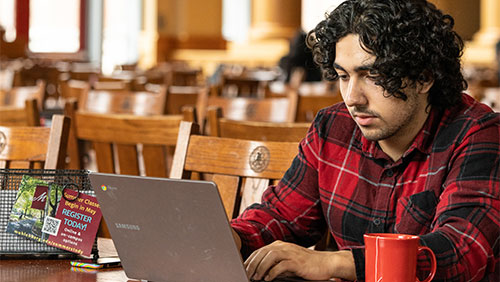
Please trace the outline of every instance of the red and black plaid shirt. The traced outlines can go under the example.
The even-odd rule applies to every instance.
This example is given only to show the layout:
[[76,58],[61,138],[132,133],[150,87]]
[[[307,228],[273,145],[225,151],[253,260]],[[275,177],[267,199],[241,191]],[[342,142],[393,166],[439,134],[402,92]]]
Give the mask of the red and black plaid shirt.
[[[500,115],[464,93],[461,105],[442,111],[432,110],[425,124],[403,156],[396,163],[382,151],[377,143],[365,139],[343,103],[321,110],[316,117],[305,139],[300,143],[299,152],[288,171],[278,185],[269,187],[263,195],[262,203],[253,205],[231,223],[242,239],[242,253],[247,256],[253,251],[275,240],[282,240],[308,246],[315,244],[325,230],[329,228],[340,249],[351,249],[354,255],[358,280],[364,280],[364,249],[363,234],[375,232],[389,232],[421,235],[421,243],[431,248],[436,256],[439,267],[434,280],[457,281],[499,281],[500,211],[500,172],[499,168],[500,148]],[[421,258],[418,269],[422,272],[429,268],[429,262]]]

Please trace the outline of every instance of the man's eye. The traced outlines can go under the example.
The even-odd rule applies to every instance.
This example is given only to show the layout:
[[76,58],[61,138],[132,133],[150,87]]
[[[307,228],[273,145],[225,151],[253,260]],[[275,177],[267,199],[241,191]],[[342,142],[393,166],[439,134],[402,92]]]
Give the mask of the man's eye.
[[339,74],[338,78],[339,76],[339,80],[340,79],[344,81],[348,79],[348,76],[343,74]]

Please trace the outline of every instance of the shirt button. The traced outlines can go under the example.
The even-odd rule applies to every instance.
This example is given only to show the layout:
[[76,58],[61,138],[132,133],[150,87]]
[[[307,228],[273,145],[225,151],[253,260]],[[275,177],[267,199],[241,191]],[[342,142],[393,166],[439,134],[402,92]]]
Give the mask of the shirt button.
[[373,222],[376,226],[380,225],[381,221],[379,218],[377,218],[373,220]]
[[393,170],[390,169],[386,171],[386,175],[389,177],[392,177],[394,174]]

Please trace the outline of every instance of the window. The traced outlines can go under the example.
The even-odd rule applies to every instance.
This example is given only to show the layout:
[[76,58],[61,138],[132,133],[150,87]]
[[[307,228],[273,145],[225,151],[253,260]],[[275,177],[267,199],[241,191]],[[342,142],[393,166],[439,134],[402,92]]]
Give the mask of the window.
[[15,0],[0,0],[0,25],[5,31],[5,36],[4,40],[10,42],[14,41],[16,37],[15,20]]
[[104,3],[103,24],[102,67],[103,73],[108,74],[112,72],[115,66],[119,65],[136,63],[138,59],[139,38],[141,26],[142,0],[127,0],[125,5],[123,0],[106,0]]
[[223,0],[223,28],[222,32],[225,39],[229,41],[242,42],[247,41],[250,25],[251,19],[250,21],[251,7],[250,0]]
[[305,32],[312,30],[319,22],[325,19],[325,13],[330,12],[345,0],[302,0],[302,27]]
[[72,53],[79,51],[80,47],[80,0],[30,0],[29,41],[29,49],[33,52]]

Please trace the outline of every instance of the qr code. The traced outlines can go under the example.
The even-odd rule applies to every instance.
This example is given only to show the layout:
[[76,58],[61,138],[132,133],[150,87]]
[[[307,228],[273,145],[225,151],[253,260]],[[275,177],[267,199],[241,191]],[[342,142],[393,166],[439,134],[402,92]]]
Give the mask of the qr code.
[[52,235],[57,236],[61,221],[62,220],[52,217],[49,216],[45,217],[44,223],[42,228],[42,232]]

